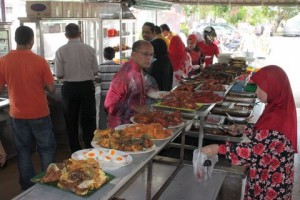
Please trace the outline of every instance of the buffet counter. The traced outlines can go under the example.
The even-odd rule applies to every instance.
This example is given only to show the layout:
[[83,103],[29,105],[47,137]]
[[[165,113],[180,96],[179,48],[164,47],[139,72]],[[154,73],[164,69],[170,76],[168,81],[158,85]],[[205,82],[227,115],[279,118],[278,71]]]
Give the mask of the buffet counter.
[[[51,186],[44,184],[37,184],[15,197],[14,200],[21,199],[27,199],[34,200],[43,198],[44,200],[61,199],[95,199],[108,200],[115,196],[127,186],[130,185],[137,176],[141,176],[141,172],[146,169],[147,173],[145,180],[146,184],[146,196],[140,199],[185,199],[189,200],[194,199],[213,200],[217,199],[230,200],[242,198],[248,171],[246,167],[240,166],[232,166],[227,160],[219,159],[219,161],[215,166],[211,178],[202,182],[197,182],[193,173],[193,166],[184,161],[184,156],[185,150],[192,150],[186,146],[185,140],[187,129],[192,123],[198,123],[198,128],[194,135],[198,142],[198,146],[192,148],[193,149],[202,147],[203,142],[207,136],[205,129],[205,122],[207,115],[210,115],[213,108],[223,102],[209,103],[199,107],[193,111],[186,109],[180,113],[185,120],[182,126],[173,129],[173,133],[172,137],[167,139],[154,141],[155,148],[151,151],[130,154],[133,158],[130,164],[115,170],[104,170],[115,178],[103,186],[88,197],[82,197],[66,191],[59,189],[55,186]],[[159,188],[155,194],[152,194],[153,191],[152,186],[155,175],[153,172],[153,164],[158,161],[163,161],[157,159],[160,152],[164,149],[171,147],[175,138],[180,138],[180,143],[174,145],[180,149],[179,159],[174,159],[171,163],[167,160],[159,163],[175,166],[175,169]],[[252,110],[248,117],[243,116],[248,120],[245,122],[255,123],[263,111],[264,104],[257,102],[256,96],[251,104]],[[54,101],[54,105],[59,105],[60,102],[59,95],[55,94],[50,96]],[[169,107],[156,104],[152,107],[167,111],[173,110]],[[227,137],[219,137],[221,142],[227,141],[231,138]],[[230,91],[228,87],[224,95]],[[61,126],[61,119],[59,123]]]
[[[156,147],[153,151],[146,153],[136,154],[132,154],[133,159],[132,163],[128,165],[117,170],[107,171],[106,172],[111,174],[116,177],[111,181],[104,185],[97,191],[95,193],[88,197],[88,199],[99,199],[104,200],[109,199],[136,175],[141,170],[147,167],[148,171],[148,175],[147,176],[148,180],[147,185],[147,195],[146,199],[151,199],[151,189],[152,167],[152,162],[154,158],[173,138],[168,139],[155,142]],[[61,199],[86,199],[86,197],[77,196],[72,193],[61,190],[56,188],[41,184],[37,184],[32,187],[14,198],[14,200],[21,199],[31,199],[29,200],[41,199],[42,196],[44,200]],[[176,137],[181,134],[184,130],[185,125],[174,130],[173,137]],[[181,170],[183,163],[182,159],[181,161],[177,163],[177,166],[175,170]]]
[[[156,147],[153,151],[136,153],[131,154],[132,158],[132,163],[116,170],[106,170],[105,172],[115,176],[115,178],[103,186],[88,197],[88,199],[99,199],[103,200],[110,199],[119,191],[130,183],[130,181],[136,177],[142,170],[147,169],[146,188],[146,197],[141,199],[159,199],[160,197],[168,186],[173,187],[172,184],[177,182],[172,180],[182,179],[182,174],[188,173],[188,177],[183,179],[187,182],[191,181],[190,184],[195,182],[193,171],[183,162],[184,156],[185,130],[186,126],[192,122],[189,120],[185,120],[182,126],[173,129],[173,134],[170,138],[162,140],[155,140],[154,143]],[[180,158],[175,162],[163,163],[169,165],[176,166],[174,170],[169,177],[167,177],[165,181],[155,194],[152,194],[152,186],[154,174],[152,174],[153,170],[153,163],[157,155],[172,142],[173,139],[181,136]],[[51,199],[82,199],[86,198],[75,195],[73,193],[64,191],[57,188],[56,187],[43,184],[37,184],[25,191],[14,198],[14,200],[21,199],[31,199],[29,200],[40,199],[42,195],[44,200]],[[214,200],[219,192],[227,173],[226,171],[215,171],[212,178],[207,181],[204,181],[198,184],[196,189],[201,188],[203,199],[210,200]],[[213,106],[204,106],[194,114],[204,117]]]

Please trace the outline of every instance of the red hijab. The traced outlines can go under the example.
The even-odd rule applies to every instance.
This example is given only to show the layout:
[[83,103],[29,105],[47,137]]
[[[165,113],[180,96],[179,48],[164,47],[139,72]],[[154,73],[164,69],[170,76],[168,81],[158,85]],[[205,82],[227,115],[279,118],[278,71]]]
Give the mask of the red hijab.
[[193,44],[197,44],[197,36],[194,34],[190,34],[187,39],[188,40],[192,40]]
[[263,68],[256,73],[250,79],[255,82],[263,91],[267,93],[267,103],[265,109],[255,125],[256,130],[275,130],[283,133],[291,142],[296,153],[297,151],[297,124],[296,109],[294,99],[288,77],[284,71],[279,67],[274,65],[270,65]]
[[[198,65],[200,63],[200,59],[201,53],[199,49],[199,47],[197,51],[194,49],[196,48],[192,49],[186,48],[186,50],[190,55],[192,59],[192,64],[194,65]],[[188,40],[186,41],[191,40],[194,45],[198,46],[197,37],[195,34],[190,34],[187,39]]]
[[176,35],[171,39],[169,49],[169,57],[173,66],[173,71],[175,72],[183,68],[184,67],[182,67],[185,61],[187,53],[185,50],[185,46],[180,37]]

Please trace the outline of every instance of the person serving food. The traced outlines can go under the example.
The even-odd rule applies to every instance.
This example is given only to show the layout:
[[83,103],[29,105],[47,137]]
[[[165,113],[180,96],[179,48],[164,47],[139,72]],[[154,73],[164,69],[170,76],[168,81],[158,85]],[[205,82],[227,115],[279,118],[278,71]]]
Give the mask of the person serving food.
[[232,143],[227,141],[226,144],[219,145],[213,144],[206,146],[201,149],[203,153],[212,156],[219,154],[225,155],[227,159],[229,159],[233,165],[242,165],[250,167],[247,179],[246,189],[244,199],[291,199],[293,186],[294,174],[294,155],[297,151],[297,135],[296,112],[294,99],[288,78],[285,72],[278,66],[271,65],[263,68],[252,76],[251,80],[257,84],[256,94],[261,102],[266,104],[265,109],[255,125],[251,124],[246,125],[231,126],[231,132],[233,135],[239,131],[244,131],[250,142]]

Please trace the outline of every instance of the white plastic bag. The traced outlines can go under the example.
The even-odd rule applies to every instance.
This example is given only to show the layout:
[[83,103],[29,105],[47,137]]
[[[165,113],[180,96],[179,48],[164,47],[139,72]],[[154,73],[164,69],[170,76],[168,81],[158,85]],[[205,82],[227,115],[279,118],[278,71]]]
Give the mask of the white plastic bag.
[[205,154],[197,149],[195,149],[193,153],[193,163],[194,175],[197,181],[200,182],[206,180],[211,177],[214,166],[218,160],[218,155],[215,156],[210,158]]

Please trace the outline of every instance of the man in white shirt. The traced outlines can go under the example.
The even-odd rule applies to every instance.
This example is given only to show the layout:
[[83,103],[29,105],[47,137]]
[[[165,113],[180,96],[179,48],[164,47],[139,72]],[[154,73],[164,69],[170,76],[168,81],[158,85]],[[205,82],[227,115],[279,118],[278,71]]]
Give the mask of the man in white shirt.
[[81,149],[79,138],[78,121],[80,120],[82,131],[82,135],[85,146],[85,148],[90,148],[93,134],[96,129],[96,112],[95,91],[95,87],[93,81],[98,72],[98,64],[95,50],[90,46],[85,44],[80,41],[81,34],[78,24],[70,23],[65,28],[66,32],[65,34],[69,41],[57,50],[55,57],[55,75],[60,79],[64,80],[61,91],[63,108],[66,123],[71,153]]

